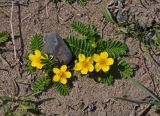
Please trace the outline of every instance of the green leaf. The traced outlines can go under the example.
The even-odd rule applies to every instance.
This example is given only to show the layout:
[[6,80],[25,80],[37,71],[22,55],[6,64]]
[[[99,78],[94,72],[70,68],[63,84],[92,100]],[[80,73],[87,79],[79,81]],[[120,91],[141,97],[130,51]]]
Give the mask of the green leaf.
[[47,77],[40,77],[42,78],[37,78],[33,85],[32,89],[32,93],[35,95],[40,93],[44,91],[46,88],[47,87],[48,87],[51,82],[51,81],[52,80]]
[[124,78],[130,78],[133,74],[133,70],[129,64],[125,62],[127,61],[124,60],[119,58],[117,61],[118,61],[117,68],[119,69],[116,71],[119,71],[121,77]]
[[111,67],[111,70],[110,68],[109,73],[113,74],[114,77],[117,77],[126,78],[126,79],[131,77],[133,74],[133,70],[129,64],[127,63],[126,62],[126,61],[120,58],[116,59],[114,59],[114,63]]
[[153,98],[157,101],[160,102],[160,100],[158,96],[156,95],[149,89],[143,85],[138,81],[135,80],[131,78],[129,79],[136,85],[143,91],[144,91]]
[[59,82],[55,82],[54,85],[57,90],[58,91],[59,91],[62,96],[70,95],[69,94],[69,87],[68,86],[63,84]]
[[39,34],[33,34],[35,35],[31,36],[30,47],[29,46],[30,50],[30,51],[34,52],[36,50],[40,50],[41,51],[43,47],[43,36]]
[[39,110],[37,105],[32,101],[27,101],[23,102],[20,106],[21,108],[30,112],[34,114],[41,114],[41,112]]
[[29,62],[25,65],[25,71],[30,74],[31,74],[36,71],[35,68],[36,67],[31,66],[31,61],[27,61]]
[[127,46],[126,44],[116,40],[100,40],[97,42],[97,46],[96,50],[97,48],[97,53],[103,52],[104,51],[108,52],[109,56],[110,57],[115,58],[120,56],[121,55],[125,55],[126,54]]
[[77,0],[77,3],[81,5],[85,5],[87,2],[87,0]]
[[114,21],[110,12],[107,7],[106,9],[105,7],[104,13],[103,14],[107,21],[114,23]]
[[71,23],[71,27],[76,31],[83,35],[88,37],[92,37],[96,35],[97,34],[96,29],[96,27],[94,25],[90,24],[86,25],[79,21],[74,21]]
[[44,64],[43,68],[47,74],[49,74],[53,71],[52,70],[57,64],[56,59],[55,61],[54,57],[49,55],[49,56],[44,55],[42,56],[46,59],[42,59],[42,64]]
[[6,106],[8,107],[4,107],[4,116],[16,116],[13,112],[11,108],[11,106]]
[[1,32],[0,35],[0,44],[7,41],[9,37],[9,33],[7,32]]
[[98,74],[97,72],[96,78],[98,82],[103,83],[108,83],[106,84],[111,85],[113,82],[113,75],[111,75],[108,71],[107,73],[103,72],[99,72]]
[[11,101],[16,100],[16,97],[12,96],[14,97],[4,96],[0,96],[0,100],[5,101]]
[[155,33],[157,38],[160,40],[160,31],[156,31]]
[[149,103],[141,100],[132,100],[127,98],[121,97],[115,97],[115,99],[119,99],[125,101],[132,102],[130,103],[135,103],[139,105],[143,104],[147,104]]
[[95,50],[90,44],[90,42],[89,44],[86,40],[82,39],[79,39],[73,36],[71,36],[67,38],[66,41],[68,45],[69,46],[72,53],[73,53],[77,58],[80,53],[81,53],[85,55],[86,56],[92,56],[93,55]]

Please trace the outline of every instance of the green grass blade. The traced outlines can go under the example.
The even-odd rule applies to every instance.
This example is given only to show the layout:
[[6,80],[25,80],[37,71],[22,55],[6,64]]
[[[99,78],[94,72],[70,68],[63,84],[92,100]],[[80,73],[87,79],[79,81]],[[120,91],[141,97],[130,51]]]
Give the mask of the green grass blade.
[[103,14],[107,21],[112,22],[113,24],[114,21],[110,12],[107,7],[106,9],[105,7],[104,13]]
[[152,91],[143,85],[139,82],[131,78],[129,79],[142,90],[144,91],[149,95],[156,100],[160,102],[160,101],[159,97],[155,95]]

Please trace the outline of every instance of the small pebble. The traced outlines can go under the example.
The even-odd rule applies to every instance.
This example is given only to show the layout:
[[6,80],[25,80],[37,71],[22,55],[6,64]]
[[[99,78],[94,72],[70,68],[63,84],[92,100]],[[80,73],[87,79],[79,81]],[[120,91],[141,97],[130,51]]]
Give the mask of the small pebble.
[[116,17],[118,23],[123,23],[127,21],[128,19],[128,12],[124,10],[119,10]]
[[139,67],[137,64],[132,63],[131,65],[130,63],[131,68],[136,71],[140,68]]

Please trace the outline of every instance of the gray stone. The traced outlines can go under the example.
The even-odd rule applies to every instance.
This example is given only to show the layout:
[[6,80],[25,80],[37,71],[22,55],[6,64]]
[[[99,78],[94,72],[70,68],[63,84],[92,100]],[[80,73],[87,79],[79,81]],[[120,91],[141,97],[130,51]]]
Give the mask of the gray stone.
[[124,10],[119,10],[116,17],[118,23],[123,23],[127,21],[128,19],[128,12]]
[[131,63],[130,65],[133,70],[136,71],[140,68],[139,67],[137,64]]
[[65,43],[63,39],[56,33],[52,32],[54,33],[45,33],[44,36],[43,41],[44,43],[43,52],[47,53],[54,56],[54,57],[58,59],[58,61],[62,63],[67,64],[72,60],[72,55],[68,47]]

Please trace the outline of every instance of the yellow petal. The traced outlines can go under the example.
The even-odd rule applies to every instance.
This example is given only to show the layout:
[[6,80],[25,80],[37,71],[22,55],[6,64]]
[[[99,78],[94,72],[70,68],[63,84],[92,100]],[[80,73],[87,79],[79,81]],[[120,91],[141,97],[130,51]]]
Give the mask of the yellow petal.
[[31,65],[31,66],[36,67],[38,67],[36,66],[40,64],[36,62],[32,62]]
[[65,73],[64,71],[65,78],[70,78],[71,76],[71,72],[67,71]]
[[108,53],[106,52],[101,52],[100,55],[101,58],[108,58]]
[[62,65],[60,69],[61,72],[65,72],[67,70],[67,66],[66,65]]
[[66,84],[67,83],[67,79],[65,78],[61,78],[60,81],[62,84]]
[[100,60],[100,56],[98,54],[94,54],[93,57],[93,58],[95,62],[99,62]]
[[87,74],[88,73],[88,69],[87,68],[83,68],[81,71],[81,74]]
[[55,82],[58,82],[60,80],[60,76],[59,75],[55,75],[53,78],[54,83]]
[[40,63],[37,63],[36,67],[39,69],[43,69],[42,68],[44,65]]
[[57,68],[53,68],[53,72],[56,74],[59,74],[60,72],[61,71]]
[[97,62],[95,66],[96,72],[99,72],[101,69],[101,65],[98,63]]
[[109,66],[103,65],[102,68],[103,72],[107,72],[110,68]]
[[87,57],[86,61],[92,63],[93,63],[93,58],[91,57]]
[[33,54],[29,54],[29,60],[33,61],[31,60],[33,60],[35,56]]
[[77,71],[82,69],[82,63],[76,63],[74,69],[75,70]]
[[35,50],[35,55],[39,57],[41,57],[41,52],[39,50]]
[[86,58],[84,54],[79,54],[78,57],[79,58],[79,62],[81,62],[85,61]]
[[89,70],[91,73],[94,69],[94,67],[91,63],[89,66]]
[[108,58],[107,61],[106,65],[107,64],[108,65],[112,65],[114,62],[113,58]]

